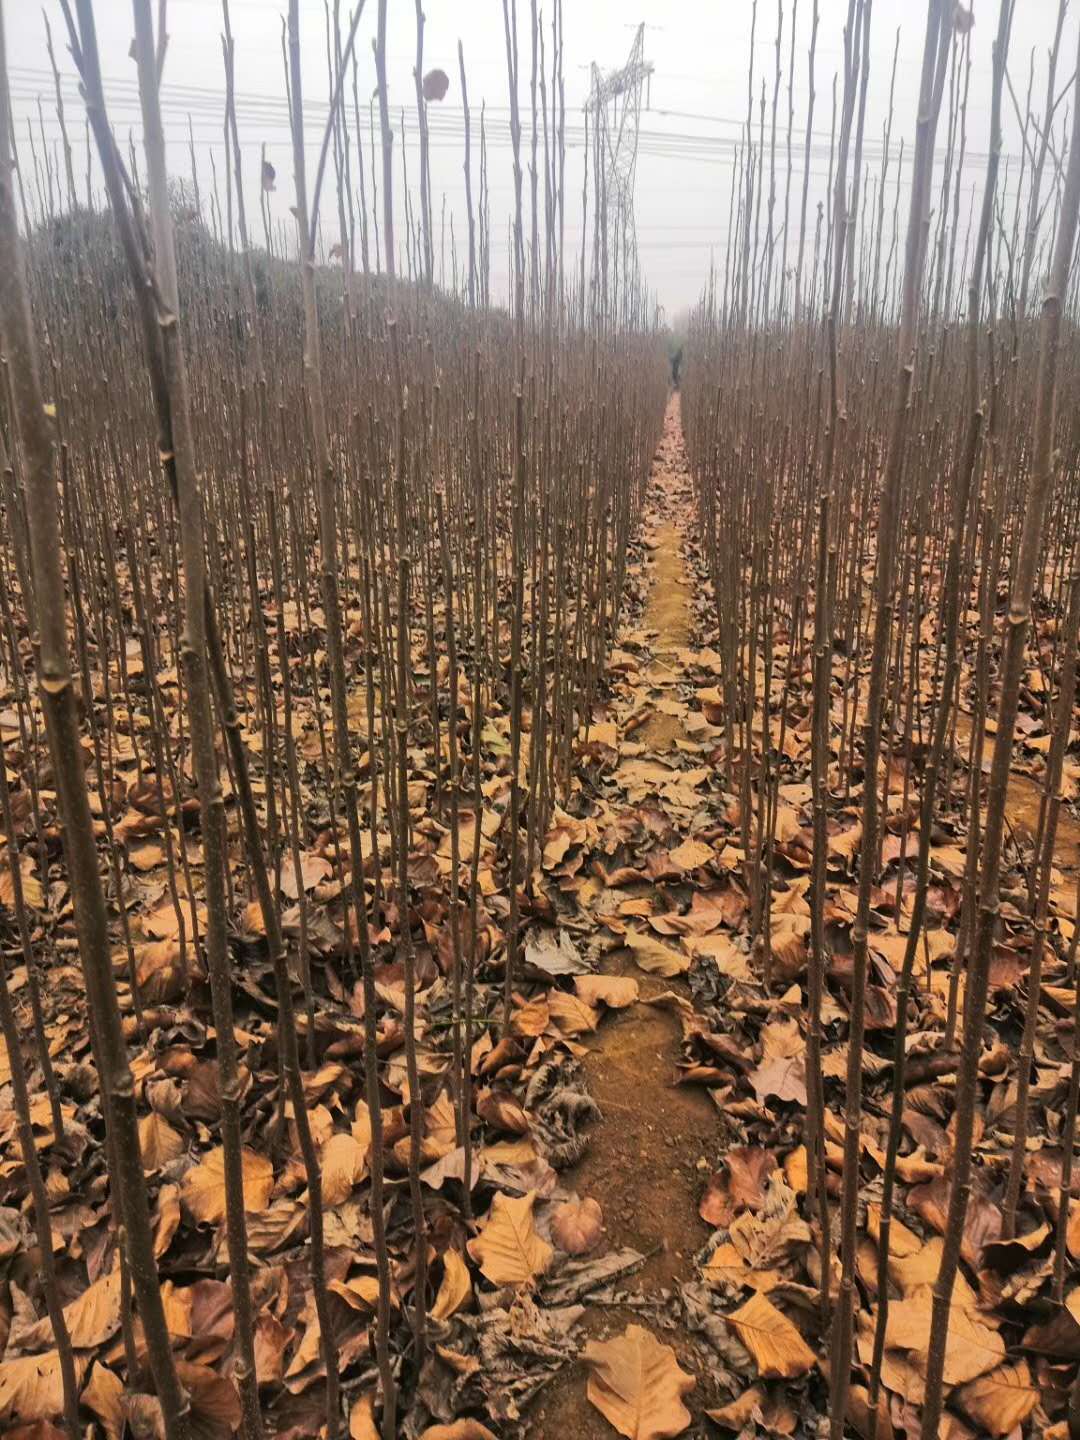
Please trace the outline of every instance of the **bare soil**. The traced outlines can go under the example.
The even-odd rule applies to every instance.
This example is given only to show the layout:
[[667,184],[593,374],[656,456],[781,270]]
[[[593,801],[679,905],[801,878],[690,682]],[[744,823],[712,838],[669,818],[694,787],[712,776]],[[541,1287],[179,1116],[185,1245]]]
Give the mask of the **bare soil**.
[[[1044,790],[1041,782],[1012,768],[1008,777],[1006,811],[1008,822],[1014,833],[1031,842],[1037,834]],[[1066,805],[1059,808],[1055,848],[1055,863],[1063,870],[1073,871],[1080,867],[1080,824]],[[971,717],[960,710],[957,716],[957,738],[966,757],[972,729]],[[989,768],[996,736],[988,730],[983,737],[980,760],[984,770]]]
[[[693,1257],[708,1238],[709,1228],[697,1212],[703,1185],[717,1163],[720,1134],[716,1107],[702,1088],[674,1084],[680,1039],[679,1021],[670,1007],[647,1003],[664,992],[690,993],[682,983],[643,975],[626,952],[615,952],[603,967],[604,973],[632,976],[640,982],[641,1002],[607,1017],[584,1063],[590,1091],[602,1113],[582,1161],[561,1177],[566,1187],[598,1200],[604,1215],[607,1243],[613,1248],[630,1245],[649,1257],[628,1285],[662,1306],[680,1282],[693,1277]],[[673,665],[676,654],[690,642],[689,581],[683,555],[685,493],[678,483],[687,473],[681,426],[669,423],[653,468],[649,518],[655,526],[647,535],[653,562],[652,584],[641,626],[650,635],[653,663]],[[588,1369],[580,1359],[562,1371],[540,1399],[530,1417],[530,1436],[545,1439],[609,1440],[616,1432],[586,1398]],[[632,737],[653,754],[663,755],[687,737],[680,717],[657,711]],[[641,1315],[614,1307],[589,1310],[580,1331],[581,1343],[621,1331],[629,1320],[649,1324]],[[670,1328],[654,1329],[663,1343],[672,1344],[682,1368],[700,1372],[700,1357],[673,1320]],[[695,1409],[702,1396],[694,1391],[688,1402]]]

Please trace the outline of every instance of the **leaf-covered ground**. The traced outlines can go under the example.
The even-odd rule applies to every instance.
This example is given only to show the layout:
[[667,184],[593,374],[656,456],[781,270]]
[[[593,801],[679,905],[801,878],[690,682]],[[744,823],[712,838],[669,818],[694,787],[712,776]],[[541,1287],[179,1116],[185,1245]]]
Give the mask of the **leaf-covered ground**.
[[[481,828],[474,1190],[467,1208],[448,1075],[450,1047],[449,829],[431,807],[432,775],[422,750],[410,755],[412,926],[418,945],[418,1021],[433,1350],[410,1392],[400,1431],[409,1436],[553,1435],[812,1434],[827,1410],[816,1235],[806,1204],[805,992],[809,917],[809,655],[791,665],[771,902],[772,986],[764,985],[761,938],[752,935],[737,798],[725,789],[719,665],[676,400],[653,471],[643,537],[627,581],[636,603],[610,660],[600,710],[579,752],[573,787],[547,836],[525,917],[524,958],[508,1033],[502,1034],[500,1000],[508,905],[503,858],[510,775],[506,716],[486,716],[483,814],[462,813],[462,854]],[[1064,959],[1075,922],[1076,821],[1062,817],[1025,1189],[1017,1239],[1002,1241],[1000,1212],[1031,931],[1026,844],[1043,748],[1035,668],[1010,806],[1015,834],[995,966],[991,1042],[984,1056],[978,1183],[970,1207],[946,1367],[951,1438],[1062,1434],[1063,1397],[1080,1355],[1080,1218],[1068,1218],[1066,1306],[1049,1301],[1075,990]],[[232,1374],[233,1313],[225,1264],[220,1102],[207,995],[190,937],[202,916],[186,904],[183,936],[169,897],[168,847],[200,886],[197,817],[146,782],[131,786],[117,831],[130,859],[123,895],[148,1027],[142,1035],[127,1011],[166,1311],[199,1436],[226,1438],[240,1421]],[[48,949],[47,1030],[63,1093],[64,1136],[56,1138],[44,1092],[35,1091],[35,1137],[47,1170],[60,1277],[81,1377],[83,1416],[103,1436],[155,1434],[154,1402],[127,1363],[101,1118],[69,911],[52,832],[24,875],[39,946]],[[361,1076],[363,999],[347,956],[315,716],[299,701],[312,826],[299,876],[285,864],[286,932],[297,938],[301,898],[316,979],[315,1064],[304,1073],[309,1113],[321,1155],[331,1294],[352,1437],[374,1436],[379,1404],[371,1344],[377,1288],[366,1177],[371,1129]],[[318,1327],[310,1287],[304,1171],[279,1081],[274,988],[241,863],[233,862],[238,1037],[244,1064],[245,1194],[254,1277],[260,1393],[270,1434],[317,1436],[325,1415]],[[934,843],[931,915],[909,1027],[909,1069],[879,1435],[915,1437],[948,1182],[954,1052],[941,1048],[967,838],[944,817]],[[863,1153],[857,1363],[866,1368],[873,1334],[877,1226],[898,962],[904,943],[918,769],[898,759],[875,897]],[[0,1419],[25,1440],[50,1440],[61,1397],[57,1358],[41,1295],[11,1105],[2,1110]],[[409,1204],[403,977],[394,942],[400,914],[382,836],[367,877],[384,921],[375,936],[397,1370],[407,1373],[415,1255]],[[826,1150],[838,1197],[859,793],[835,778],[829,822],[829,984],[825,1009]],[[855,1385],[850,1422],[867,1434],[866,1388]],[[17,825],[33,826],[25,789]],[[781,652],[772,723],[779,726]]]

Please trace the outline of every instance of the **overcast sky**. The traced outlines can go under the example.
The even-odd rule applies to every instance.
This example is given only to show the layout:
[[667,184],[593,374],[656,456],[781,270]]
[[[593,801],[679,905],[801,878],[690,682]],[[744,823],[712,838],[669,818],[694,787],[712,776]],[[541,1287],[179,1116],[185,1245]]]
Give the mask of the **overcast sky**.
[[[564,65],[568,138],[566,165],[567,264],[580,245],[581,119],[593,60],[607,70],[626,61],[638,21],[645,21],[645,57],[654,66],[642,119],[635,196],[638,239],[644,274],[670,315],[697,299],[714,255],[722,268],[727,232],[734,145],[745,121],[749,70],[753,52],[756,129],[761,80],[765,78],[771,107],[778,0],[759,0],[754,45],[751,53],[753,0],[564,0]],[[433,122],[432,179],[435,214],[453,213],[460,257],[464,223],[457,42],[463,43],[475,128],[482,100],[488,107],[493,292],[506,294],[507,218],[513,202],[507,83],[501,0],[426,0],[424,68],[442,67],[452,82]],[[169,46],[164,81],[170,169],[187,177],[189,113],[204,198],[211,187],[211,152],[224,195],[222,24],[220,0],[168,0]],[[261,144],[278,170],[274,215],[286,221],[293,194],[281,45],[283,0],[231,0],[245,184],[255,240],[262,236],[256,206]],[[895,43],[899,31],[893,145],[913,137],[926,0],[874,0],[866,150],[873,167],[880,153]],[[28,159],[27,121],[39,135],[39,97],[49,144],[57,135],[41,7],[30,0],[5,0],[4,9],[20,154]],[[127,57],[132,31],[130,0],[96,0],[99,40],[111,116],[120,137],[141,140],[133,62]],[[841,63],[845,0],[820,0],[810,210],[825,193],[833,79]],[[988,127],[991,49],[998,0],[975,0],[965,197],[981,181]],[[1059,0],[1017,0],[1009,67],[1018,102],[1025,105],[1031,56],[1035,55],[1034,109],[1042,114],[1046,58]],[[404,107],[410,173],[415,179],[415,0],[389,0],[388,82],[394,119]],[[318,151],[328,91],[324,0],[300,0],[311,169]],[[806,55],[814,0],[798,0],[796,23],[792,209],[800,192],[808,80]],[[779,206],[784,184],[792,1],[784,0],[778,138]],[[372,48],[378,0],[367,0],[358,45],[362,107],[375,85]],[[80,104],[72,77],[63,86],[80,184],[86,165]],[[1074,73],[1080,4],[1067,20],[1057,83],[1059,90]],[[45,0],[62,73],[74,77],[58,0]],[[521,104],[528,109],[529,45],[528,0],[519,0]],[[1020,142],[1011,102],[1006,101],[1006,150],[1015,176]],[[324,241],[336,240],[336,217],[324,206]],[[542,7],[549,53],[551,0]],[[1058,131],[1066,115],[1067,100],[1057,114]]]

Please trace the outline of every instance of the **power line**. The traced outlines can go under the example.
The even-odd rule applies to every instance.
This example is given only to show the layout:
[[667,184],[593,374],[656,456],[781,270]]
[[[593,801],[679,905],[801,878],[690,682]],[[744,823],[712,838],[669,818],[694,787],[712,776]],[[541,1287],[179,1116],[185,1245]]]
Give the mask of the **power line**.
[[[744,148],[744,139],[688,130],[672,131],[643,127],[639,128],[640,153],[698,159],[731,154]],[[224,92],[212,86],[164,85],[162,95],[162,111],[186,122],[187,118],[223,124]],[[249,93],[236,95],[237,121],[262,128],[290,128],[286,97]],[[13,98],[29,103],[52,101],[52,72],[35,67],[10,67],[14,79]],[[105,82],[106,98],[112,112],[140,111],[136,80],[117,76]],[[429,109],[428,122],[431,136],[464,140],[464,114]],[[509,144],[509,106],[493,105],[484,107],[489,120],[488,144]],[[648,110],[649,114],[745,128],[745,121],[699,112]],[[320,138],[329,112],[329,101],[305,100],[305,119],[317,120]],[[581,149],[585,134],[583,124],[572,119],[565,124],[565,139],[569,149]],[[826,160],[831,152],[831,137],[811,131],[811,156]],[[882,142],[866,138],[862,151],[867,164],[884,162],[885,154]],[[60,76],[64,103],[82,103],[75,77]],[[967,148],[964,163],[984,168],[989,158],[987,152]],[[791,147],[804,151],[807,131],[792,129]],[[522,137],[531,143],[532,135],[530,116],[522,116]],[[913,146],[905,146],[902,164],[907,168],[913,161]],[[1019,155],[1002,154],[1002,166],[1019,163]],[[896,143],[890,149],[890,163],[898,163],[899,147]],[[938,150],[934,163],[944,163],[945,151]],[[346,119],[352,129],[351,107],[346,105]],[[802,173],[793,154],[793,173]],[[779,147],[786,158],[786,134]],[[244,141],[249,147],[261,143],[261,139]],[[403,106],[394,108],[412,118]]]

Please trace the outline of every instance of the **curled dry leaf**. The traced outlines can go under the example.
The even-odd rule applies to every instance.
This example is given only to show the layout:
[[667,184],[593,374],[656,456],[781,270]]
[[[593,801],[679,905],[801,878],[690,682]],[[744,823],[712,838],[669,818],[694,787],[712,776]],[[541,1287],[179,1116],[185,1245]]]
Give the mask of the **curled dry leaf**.
[[468,1243],[469,1254],[479,1265],[482,1273],[493,1284],[526,1284],[548,1269],[554,1254],[553,1248],[536,1233],[533,1212],[537,1193],[532,1191],[518,1198],[505,1193],[496,1194],[488,1219],[480,1235]]
[[[22,884],[22,897],[25,903],[34,909],[40,909],[44,903],[44,893],[42,885],[35,872],[33,857],[27,854],[19,856],[19,873]],[[6,858],[0,865],[0,900],[6,908],[11,909],[14,904],[14,882],[10,860]]]
[[622,1334],[608,1341],[590,1341],[582,1353],[590,1372],[586,1396],[620,1434],[632,1440],[664,1440],[682,1434],[692,1418],[682,1399],[695,1385],[695,1377],[680,1368],[673,1349],[660,1343],[650,1332],[631,1323]]
[[377,1306],[379,1295],[378,1279],[374,1275],[360,1274],[346,1280],[332,1280],[328,1282],[328,1289],[342,1299],[352,1310],[371,1311]]
[[350,1440],[379,1440],[379,1433],[374,1416],[374,1397],[370,1391],[360,1395],[353,1405],[350,1412],[349,1425]]
[[162,1186],[159,1192],[157,1209],[154,1219],[154,1254],[156,1259],[160,1258],[168,1249],[179,1227],[181,1219],[180,1200],[180,1186],[168,1184]]
[[366,1150],[352,1133],[338,1132],[331,1136],[323,1147],[321,1154],[322,1179],[323,1185],[322,1196],[324,1208],[330,1208],[343,1202],[363,1176],[366,1166]]
[[[871,1432],[871,1412],[869,1392],[864,1386],[853,1384],[848,1393],[847,1417],[849,1422],[864,1440],[870,1440]],[[883,1387],[878,1395],[876,1436],[881,1440],[894,1440],[894,1431],[889,1410],[889,1397],[887,1389]]]
[[430,1314],[434,1320],[445,1320],[467,1305],[472,1300],[472,1284],[466,1264],[461,1255],[454,1249],[448,1249],[442,1256],[444,1271],[442,1281]]
[[191,1406],[193,1433],[205,1435],[225,1435],[239,1428],[241,1417],[240,1397],[232,1380],[220,1375],[210,1366],[177,1360],[177,1375],[187,1391]]
[[638,981],[630,977],[606,976],[576,976],[574,982],[576,994],[587,1004],[595,1007],[599,1002],[611,1008],[624,1008],[635,1003],[639,999],[640,989]]
[[139,994],[143,1002],[151,1005],[173,1001],[183,994],[187,984],[189,973],[184,952],[177,938],[169,937],[135,945],[136,978]]
[[592,1196],[581,1199],[572,1199],[556,1207],[553,1213],[550,1232],[559,1248],[572,1255],[584,1254],[595,1248],[603,1233],[603,1215],[599,1204]]
[[[161,906],[147,917],[144,923],[144,927],[147,933],[157,939],[177,939],[182,925],[189,945],[194,934],[193,913],[191,903],[185,899],[180,901],[178,908],[169,902]],[[199,904],[194,911],[200,933],[204,933],[207,922],[207,912],[205,906]]]
[[699,1207],[699,1212],[704,1220],[715,1227],[728,1226],[735,1215],[744,1210],[758,1210],[765,1203],[769,1178],[776,1169],[776,1160],[772,1152],[756,1146],[738,1146],[728,1151],[721,1171],[710,1178]]
[[727,1318],[754,1359],[761,1377],[789,1379],[806,1373],[814,1364],[814,1355],[793,1323],[760,1292],[756,1292],[746,1303]]
[[462,1419],[449,1424],[438,1424],[427,1428],[421,1433],[420,1440],[498,1440],[497,1436],[488,1428],[475,1419]]
[[788,1185],[797,1194],[806,1194],[808,1186],[808,1153],[805,1145],[799,1145],[784,1158],[783,1165],[784,1174]]
[[809,917],[793,914],[781,914],[776,920],[770,932],[770,947],[774,975],[777,980],[792,981],[805,970],[807,965],[807,940],[810,928]]
[[[208,1153],[203,1162],[187,1172],[181,1185],[181,1199],[197,1223],[216,1224],[224,1219],[226,1211],[224,1150],[219,1147]],[[273,1169],[269,1160],[246,1148],[242,1150],[242,1179],[245,1211],[253,1213],[262,1211],[268,1203],[273,1186]]]
[[[965,1216],[961,1247],[962,1258],[975,1269],[981,1265],[984,1246],[1001,1238],[1002,1220],[1000,1207],[982,1190],[977,1188],[971,1194]],[[915,1187],[909,1192],[908,1203],[910,1208],[942,1235],[946,1227],[951,1180],[944,1174],[927,1183]]]
[[284,1359],[292,1333],[269,1311],[264,1309],[257,1316],[254,1340],[254,1349],[257,1380],[260,1385],[280,1384],[284,1373]]
[[730,1403],[717,1409],[706,1410],[705,1414],[723,1428],[740,1432],[760,1424],[770,1435],[781,1436],[793,1434],[798,1424],[798,1416],[781,1395],[771,1395],[764,1385],[755,1384]]
[[424,74],[422,85],[422,92],[424,100],[438,102],[444,98],[449,88],[449,78],[443,69],[435,68]]
[[107,1440],[121,1440],[125,1425],[123,1404],[124,1386],[119,1376],[99,1361],[94,1366],[80,1396],[80,1404],[95,1414],[100,1421]]
[[633,951],[636,964],[643,970],[669,978],[687,972],[690,964],[689,958],[644,933],[633,930],[628,930],[625,937],[627,946]]
[[487,1090],[478,1096],[476,1107],[478,1115],[494,1128],[520,1135],[529,1133],[531,1125],[527,1114],[513,1097],[505,1091]]

